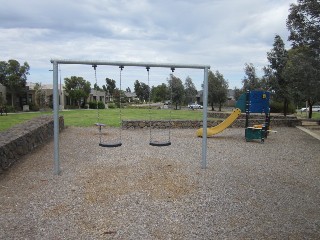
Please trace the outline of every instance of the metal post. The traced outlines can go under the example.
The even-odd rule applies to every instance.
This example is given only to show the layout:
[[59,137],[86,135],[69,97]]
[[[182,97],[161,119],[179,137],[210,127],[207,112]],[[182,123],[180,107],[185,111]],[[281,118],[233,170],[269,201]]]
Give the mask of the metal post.
[[207,167],[207,125],[207,112],[208,94],[208,67],[205,67],[204,70],[204,80],[203,99],[203,127],[202,146],[202,163],[201,168],[204,169]]
[[54,174],[59,175],[60,173],[59,154],[59,99],[58,80],[58,64],[55,60],[53,63],[53,98],[54,118]]

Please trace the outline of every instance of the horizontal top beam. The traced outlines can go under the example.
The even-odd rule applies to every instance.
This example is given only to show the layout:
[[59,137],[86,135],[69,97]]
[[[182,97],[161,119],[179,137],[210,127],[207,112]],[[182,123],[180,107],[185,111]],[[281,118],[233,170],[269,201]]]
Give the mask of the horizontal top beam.
[[104,61],[84,60],[69,60],[55,59],[51,59],[51,63],[62,64],[73,64],[94,65],[101,65],[120,66],[124,67],[127,66],[148,67],[152,67],[173,68],[187,68],[202,69],[206,69],[204,68],[210,69],[210,65],[186,64],[165,63],[161,63],[141,62],[135,62],[115,61]]

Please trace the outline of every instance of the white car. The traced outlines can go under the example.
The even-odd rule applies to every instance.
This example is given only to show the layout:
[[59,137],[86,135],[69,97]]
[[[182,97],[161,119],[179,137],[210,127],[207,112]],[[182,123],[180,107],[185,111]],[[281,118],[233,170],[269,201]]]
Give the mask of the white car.
[[189,103],[188,108],[193,109],[203,109],[203,106],[198,104],[190,104]]
[[[312,108],[312,112],[320,112],[320,105],[314,105]],[[300,111],[302,112],[309,111],[309,108],[301,108]]]

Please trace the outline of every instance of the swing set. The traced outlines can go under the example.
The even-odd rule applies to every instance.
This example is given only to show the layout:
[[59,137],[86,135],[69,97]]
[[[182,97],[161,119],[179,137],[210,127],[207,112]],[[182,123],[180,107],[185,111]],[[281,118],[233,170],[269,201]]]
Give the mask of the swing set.
[[[66,60],[53,59],[50,61],[53,65],[53,98],[54,120],[54,172],[56,175],[60,175],[59,144],[59,111],[58,70],[59,64],[67,64],[90,65],[94,68],[95,81],[97,85],[97,66],[101,65],[118,66],[120,70],[120,90],[121,92],[122,72],[125,66],[144,67],[146,68],[148,77],[148,86],[150,86],[150,68],[154,67],[159,68],[170,68],[173,73],[176,68],[204,69],[203,94],[203,128],[207,129],[207,110],[208,88],[208,71],[211,67],[208,65],[198,65],[176,64],[170,64],[150,63],[142,62],[138,63],[130,62],[119,62],[97,61]],[[122,126],[121,97],[120,93],[119,102],[119,118],[120,122],[119,137],[116,141],[106,142],[102,140],[103,133],[101,129],[107,125],[100,122],[100,114],[98,104],[97,105],[97,114],[98,122],[94,124],[99,128],[99,146],[104,147],[118,147],[122,146],[121,136]],[[166,141],[158,141],[153,139],[151,115],[150,113],[149,125],[150,133],[149,145],[158,147],[169,146],[171,145],[171,107],[170,109],[170,114],[168,138]],[[204,131],[204,135],[202,139],[202,162],[201,167],[206,168],[207,163],[206,158],[207,140],[206,131]],[[170,96],[172,105],[172,85],[171,83]],[[150,92],[149,94],[149,110],[151,109]]]

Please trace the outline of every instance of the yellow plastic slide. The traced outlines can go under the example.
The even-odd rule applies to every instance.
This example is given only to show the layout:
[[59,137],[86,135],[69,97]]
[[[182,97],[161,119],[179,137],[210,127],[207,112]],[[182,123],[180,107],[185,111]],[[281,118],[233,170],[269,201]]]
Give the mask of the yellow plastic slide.
[[[241,110],[238,108],[236,108],[227,119],[226,118],[223,122],[216,126],[209,128],[207,128],[207,137],[208,137],[212,136],[221,132],[233,123],[241,114]],[[199,128],[196,133],[198,137],[202,137],[203,133],[203,128]]]

